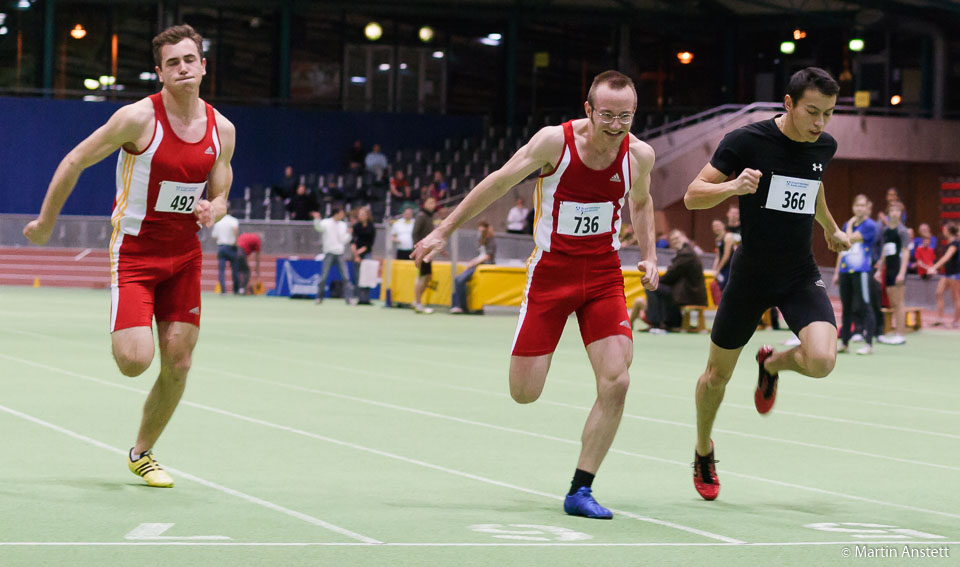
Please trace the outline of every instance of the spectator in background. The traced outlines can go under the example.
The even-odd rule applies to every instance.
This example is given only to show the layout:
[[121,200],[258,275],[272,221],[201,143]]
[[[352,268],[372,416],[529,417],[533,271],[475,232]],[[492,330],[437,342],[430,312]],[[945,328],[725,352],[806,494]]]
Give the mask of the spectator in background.
[[296,193],[291,197],[287,203],[287,208],[290,213],[290,220],[311,220],[313,217],[313,213],[317,212],[317,202],[312,193],[307,190],[305,184],[301,183],[296,187]]
[[346,153],[344,157],[344,173],[350,173],[359,174],[363,169],[366,153],[362,140],[357,139]]
[[444,175],[441,171],[437,170],[433,174],[433,180],[432,184],[433,188],[433,192],[431,196],[439,202],[445,199],[449,196],[449,189],[444,177]]
[[351,242],[350,229],[344,219],[346,215],[340,206],[334,206],[331,217],[321,220],[318,212],[314,212],[314,228],[321,234],[324,257],[318,289],[317,303],[321,304],[325,296],[327,280],[333,263],[337,262],[343,284],[343,296],[348,303],[352,303],[356,300],[352,297],[352,284],[347,266],[345,253],[347,245]]
[[533,234],[536,217],[536,208],[530,208],[527,214],[524,229],[524,233],[531,235]]
[[403,170],[398,168],[394,173],[393,177],[391,177],[389,189],[394,202],[400,204],[401,207],[412,206],[415,201],[412,188],[406,178]]
[[403,209],[401,218],[394,221],[391,227],[391,237],[393,242],[396,247],[396,260],[409,260],[414,246],[413,233],[414,225],[413,208],[408,206]]
[[901,224],[905,224],[907,218],[906,209],[902,202],[898,189],[895,187],[889,187],[885,194],[885,205],[879,213],[878,216],[878,221],[882,226],[886,226],[888,219],[887,215],[885,212],[893,202],[898,202],[901,204],[901,209],[902,213],[901,220]]
[[[527,215],[529,210],[524,207],[524,202],[522,198],[518,197],[515,202],[515,205],[509,210],[506,224],[507,232],[514,234],[523,234]],[[629,226],[629,223],[623,223],[624,227]]]
[[479,243],[479,250],[478,255],[468,262],[464,271],[455,278],[452,306],[449,312],[453,314],[460,314],[467,311],[467,286],[474,274],[477,267],[482,264],[495,264],[496,241],[494,232],[488,221],[482,220],[478,223]]
[[742,239],[741,234],[740,209],[737,205],[731,205],[728,209],[726,215],[727,219],[726,224],[726,228],[727,232],[732,234],[736,244],[738,246]]
[[952,324],[953,328],[960,328],[960,227],[955,224],[948,224],[943,226],[942,231],[944,250],[942,256],[931,268],[931,273],[937,273],[939,269],[943,268],[944,274],[938,284],[936,297],[937,303],[938,318],[934,325],[938,326],[944,324],[944,294],[949,291],[952,297],[954,306],[954,315]]
[[670,247],[668,238],[666,233],[662,232],[658,232],[656,236],[655,243],[656,241],[656,248],[661,249],[665,249]]
[[230,264],[234,294],[239,294],[241,289],[239,274],[237,239],[239,231],[239,221],[229,213],[228,213],[213,225],[210,236],[215,239],[218,246],[218,279],[221,295],[226,294],[225,279],[225,273],[226,263]]
[[721,292],[726,285],[729,277],[732,254],[738,244],[738,239],[735,238],[734,233],[728,232],[726,226],[721,220],[717,219],[712,222],[711,226],[714,236],[716,248],[716,253],[712,269],[715,275],[715,280]]
[[622,246],[628,246],[632,245],[635,241],[635,234],[632,227],[632,223],[626,223],[626,222],[621,225],[621,230],[618,238]]
[[360,278],[361,262],[370,257],[376,236],[376,228],[372,221],[370,207],[364,206],[357,210],[357,220],[352,229],[353,240],[351,245],[352,249],[353,259],[358,276],[358,304],[370,305],[370,287],[362,287],[364,282]]
[[381,148],[379,144],[374,144],[370,153],[367,154],[364,160],[365,170],[368,173],[376,177],[382,176],[386,171],[388,167],[387,157],[381,152]]
[[932,236],[930,226],[926,223],[922,223],[918,228],[919,236],[914,239],[914,248],[912,252],[915,266],[917,274],[923,279],[927,279],[932,275],[931,268],[935,262],[936,254],[937,241],[936,237]]
[[670,247],[677,251],[674,258],[666,272],[660,278],[659,287],[655,290],[647,292],[647,304],[645,320],[650,324],[652,333],[664,333],[668,329],[680,327],[682,318],[680,307],[686,305],[707,305],[705,281],[702,264],[683,231],[674,228],[669,234]]
[[[436,209],[436,200],[431,197],[426,199],[421,210],[415,219],[413,233],[413,241],[414,245],[432,232],[434,228],[434,221],[433,216]],[[423,261],[419,268],[419,274],[414,287],[414,299],[413,308],[418,313],[431,314],[433,310],[422,305],[422,298],[427,286],[432,278],[432,263]]]
[[[257,233],[248,232],[240,234],[237,239],[238,252],[239,280],[241,287],[241,293],[255,294],[258,287],[262,285],[260,265],[262,241],[262,237]],[[251,283],[251,275],[249,263],[249,258],[251,254],[255,254],[255,283]]]
[[278,184],[274,188],[275,193],[284,199],[289,199],[295,194],[298,183],[298,180],[291,165],[287,165],[284,171],[284,175]]
[[883,275],[885,285],[892,310],[895,333],[891,336],[882,335],[878,337],[878,341],[885,344],[899,345],[905,342],[904,338],[906,317],[904,302],[907,265],[909,261],[909,245],[911,240],[906,229],[901,222],[902,204],[898,201],[893,201],[888,204],[887,217],[887,223],[881,237],[882,245],[882,257],[877,260],[876,275],[878,279]]
[[854,197],[852,205],[853,216],[842,227],[851,242],[850,248],[839,253],[832,281],[834,285],[838,285],[842,311],[839,335],[842,345],[837,351],[842,353],[849,352],[849,344],[853,337],[853,325],[858,326],[860,334],[866,345],[857,350],[856,354],[865,355],[873,354],[872,341],[877,329],[877,324],[882,325],[883,320],[876,321],[876,312],[872,304],[874,297],[870,290],[871,273],[874,263],[874,243],[879,237],[880,228],[869,216],[869,200],[863,193]]

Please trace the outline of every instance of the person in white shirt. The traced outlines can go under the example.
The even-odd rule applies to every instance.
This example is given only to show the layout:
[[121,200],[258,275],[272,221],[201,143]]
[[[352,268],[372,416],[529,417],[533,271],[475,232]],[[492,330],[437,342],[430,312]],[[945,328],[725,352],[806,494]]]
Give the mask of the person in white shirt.
[[507,218],[507,233],[520,234],[525,233],[525,224],[529,209],[525,208],[523,199],[518,197],[515,202],[515,206],[509,210]]
[[242,293],[242,287],[239,280],[239,257],[237,245],[237,239],[239,231],[239,220],[228,213],[211,228],[211,237],[215,239],[218,245],[218,278],[221,295],[226,294],[225,279],[225,264],[230,263],[234,294]]
[[319,213],[315,213],[314,228],[321,233],[324,257],[318,289],[317,304],[322,303],[325,293],[327,281],[331,267],[336,262],[338,266],[343,284],[343,291],[344,299],[349,303],[353,304],[355,300],[352,293],[353,287],[347,267],[345,253],[352,238],[349,227],[344,220],[345,214],[342,208],[334,206],[331,217],[320,220]]
[[391,229],[392,240],[396,247],[396,260],[409,260],[414,247],[413,236],[414,221],[413,218],[413,208],[407,207],[403,210],[402,217],[394,222]]

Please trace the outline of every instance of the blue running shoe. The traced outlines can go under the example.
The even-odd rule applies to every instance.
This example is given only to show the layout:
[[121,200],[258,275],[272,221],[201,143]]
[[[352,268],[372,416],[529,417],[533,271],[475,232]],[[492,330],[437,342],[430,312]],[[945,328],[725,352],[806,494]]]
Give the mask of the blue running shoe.
[[594,519],[612,519],[613,515],[611,511],[597,503],[592,494],[591,488],[583,486],[579,488],[575,493],[567,495],[564,502],[564,510],[568,515],[581,516]]

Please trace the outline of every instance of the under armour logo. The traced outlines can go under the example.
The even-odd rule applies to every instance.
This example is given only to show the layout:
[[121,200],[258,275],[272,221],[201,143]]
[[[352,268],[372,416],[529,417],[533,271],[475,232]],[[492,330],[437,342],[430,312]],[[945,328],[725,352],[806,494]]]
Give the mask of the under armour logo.
[[610,181],[615,182],[621,182],[621,179],[618,173],[614,173],[614,174],[610,179]]
[[823,170],[823,164],[814,163],[813,165],[812,163],[813,171],[818,172],[822,172]]
[[212,147],[210,146],[208,146],[204,153],[208,155],[212,155],[215,153]]
[[822,279],[820,279],[815,282],[816,287],[817,286],[826,289],[826,287]]

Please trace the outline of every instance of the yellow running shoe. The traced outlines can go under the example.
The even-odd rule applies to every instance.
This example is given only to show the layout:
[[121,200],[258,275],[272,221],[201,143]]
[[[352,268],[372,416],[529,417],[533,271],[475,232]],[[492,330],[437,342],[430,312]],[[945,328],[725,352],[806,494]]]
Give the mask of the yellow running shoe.
[[143,478],[150,487],[174,487],[174,481],[170,476],[157,462],[153,456],[152,451],[148,451],[137,460],[133,462],[128,455],[128,466],[131,472]]

